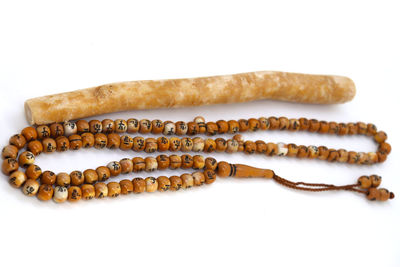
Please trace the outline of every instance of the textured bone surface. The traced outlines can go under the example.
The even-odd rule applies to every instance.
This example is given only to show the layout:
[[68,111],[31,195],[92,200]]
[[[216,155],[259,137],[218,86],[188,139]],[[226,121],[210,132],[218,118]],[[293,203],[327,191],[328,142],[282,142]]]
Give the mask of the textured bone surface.
[[264,71],[208,77],[177,79],[136,81],[115,83],[69,92],[30,99],[25,102],[25,110],[27,119],[30,124],[45,124],[55,122],[60,122],[114,112],[139,109],[165,108],[206,105],[227,103],[244,102],[265,99],[279,100],[302,103],[325,104],[334,104],[348,102],[355,96],[355,86],[352,80],[346,77],[329,75],[318,75]]

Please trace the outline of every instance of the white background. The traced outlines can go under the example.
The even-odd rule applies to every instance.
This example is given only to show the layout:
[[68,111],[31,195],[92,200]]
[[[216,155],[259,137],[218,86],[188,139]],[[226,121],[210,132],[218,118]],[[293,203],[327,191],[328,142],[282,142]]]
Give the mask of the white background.
[[[400,196],[399,139],[399,31],[400,19],[398,1],[330,1],[157,1],[70,1],[62,3],[54,1],[0,1],[0,104],[1,146],[6,145],[10,136],[27,126],[22,105],[29,98],[94,86],[117,81],[191,77],[266,70],[345,75],[353,79],[358,87],[354,101],[341,105],[323,106],[295,104],[269,101],[168,110],[133,111],[102,116],[97,118],[140,118],[189,121],[200,114],[210,121],[269,116],[305,117],[344,122],[370,121],[387,132],[393,151],[384,164],[360,167],[309,160],[221,154],[213,154],[217,159],[272,169],[287,179],[340,184],[354,183],[360,175],[377,173],[383,176],[383,186]],[[58,205],[51,201],[44,203],[34,198],[29,199],[9,185],[3,174],[0,183],[0,266],[128,266],[267,266],[400,266],[399,198],[383,203],[369,202],[363,195],[347,192],[309,193],[293,191],[268,180],[218,180],[212,185],[185,191],[122,196],[117,199],[83,201]],[[60,172],[92,168],[126,156],[135,157],[134,152],[92,150],[40,156],[36,161],[42,168]],[[363,137],[335,137],[304,133],[258,132],[245,134],[246,139],[303,144],[311,144],[373,152],[377,147],[370,139]],[[154,173],[173,175],[171,171]]]

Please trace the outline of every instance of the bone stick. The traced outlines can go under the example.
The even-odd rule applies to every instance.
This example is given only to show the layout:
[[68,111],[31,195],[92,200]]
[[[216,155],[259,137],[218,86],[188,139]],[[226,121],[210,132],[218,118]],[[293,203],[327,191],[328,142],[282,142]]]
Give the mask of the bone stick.
[[26,117],[30,124],[44,124],[56,122],[60,122],[114,112],[138,109],[165,108],[240,102],[244,102],[263,99],[269,99],[303,103],[326,104],[344,103],[351,100],[355,94],[355,86],[352,80],[341,76],[317,75],[263,71],[238,74],[207,77],[179,79],[135,81],[115,83],[69,92],[30,99],[25,102]]

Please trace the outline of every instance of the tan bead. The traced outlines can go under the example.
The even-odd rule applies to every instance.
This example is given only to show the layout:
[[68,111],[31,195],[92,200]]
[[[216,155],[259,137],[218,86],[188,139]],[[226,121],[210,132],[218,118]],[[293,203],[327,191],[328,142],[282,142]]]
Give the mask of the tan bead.
[[239,125],[238,121],[234,120],[229,120],[228,123],[228,132],[232,134],[236,134],[235,133],[239,132]]
[[204,184],[205,182],[205,177],[203,172],[197,171],[199,172],[196,172],[192,173],[192,175],[195,187],[196,186],[200,186]]
[[286,147],[288,147],[288,151],[287,156],[290,157],[296,157],[298,153],[298,148],[296,144],[291,143]]
[[30,126],[25,128],[21,131],[21,133],[25,138],[27,142],[29,142],[33,140],[37,139],[38,136],[37,135],[36,129],[33,127]]
[[146,157],[145,160],[145,171],[148,172],[154,171],[157,170],[158,166],[158,164],[156,158],[152,157]]
[[171,155],[169,156],[170,162],[170,169],[176,169],[181,167],[182,161],[181,157],[177,155]]
[[238,151],[239,144],[236,140],[232,139],[228,139],[226,143],[227,146],[225,151],[228,153],[234,153]]
[[215,140],[211,139],[206,139],[204,145],[203,151],[206,152],[210,153],[215,151],[216,147],[216,143]]
[[300,128],[300,122],[296,119],[290,119],[289,122],[289,131],[298,131]]
[[319,155],[319,151],[317,146],[311,145],[312,146],[308,146],[308,158],[309,158],[313,159],[318,157]]
[[102,126],[102,122],[101,122],[98,120],[91,120],[89,123],[89,128],[90,132],[94,134],[99,133],[101,133],[103,131]]
[[270,127],[268,118],[265,117],[261,117],[258,119],[260,123],[260,129],[264,130],[268,130],[269,128]]
[[23,193],[28,196],[33,196],[37,194],[39,187],[39,183],[35,180],[31,179],[27,179],[24,184],[22,188]]
[[137,172],[144,171],[146,166],[145,160],[141,157],[134,157],[132,160],[133,164],[134,164],[133,168],[133,172]]
[[68,198],[68,191],[67,187],[63,186],[56,186],[54,190],[53,199],[53,201],[57,203],[61,203],[65,202]]
[[244,150],[246,154],[254,154],[256,150],[257,147],[256,146],[255,142],[251,141],[246,141],[244,144]]
[[205,166],[205,160],[203,156],[201,155],[197,155],[193,156],[193,164],[192,168],[195,169],[203,169]]
[[329,128],[328,133],[331,134],[338,134],[339,128],[338,124],[335,122],[329,122]]
[[378,189],[371,187],[373,188],[369,188],[367,194],[367,199],[372,200],[372,201],[376,200],[380,197],[380,193]]
[[128,150],[132,149],[133,145],[133,138],[127,135],[123,135],[125,136],[121,136],[120,140],[120,144],[119,148],[122,150]]
[[25,173],[21,171],[13,171],[15,172],[11,173],[9,180],[10,185],[14,187],[14,188],[18,188],[22,186],[22,185],[27,179],[27,177]]
[[339,123],[338,127],[339,125],[338,135],[343,136],[343,135],[347,135],[349,130],[348,126],[346,125],[348,124],[343,123]]
[[319,133],[324,134],[328,133],[330,128],[329,123],[325,121],[320,121],[320,127],[318,131]]
[[308,131],[310,126],[309,120],[305,118],[301,118],[299,119],[300,125],[300,130],[304,131]]
[[228,132],[229,128],[228,122],[224,120],[218,120],[216,123],[218,128],[218,132],[219,134],[223,134]]
[[358,134],[361,134],[365,135],[367,132],[367,126],[366,124],[362,122],[358,122],[357,125],[358,130]]
[[387,143],[384,142],[379,144],[379,149],[378,147],[379,152],[383,153],[384,154],[390,154],[391,150],[391,145]]
[[116,161],[113,161],[107,164],[108,169],[109,168],[111,176],[113,177],[117,176],[122,172],[120,163]]
[[372,185],[372,181],[371,177],[366,176],[362,176],[358,178],[358,182],[359,186],[363,189],[367,189],[371,187]]
[[369,163],[368,162],[368,155],[366,153],[362,152],[358,153],[358,155],[359,159],[357,163],[362,165],[363,164]]
[[205,142],[203,138],[199,137],[195,137],[193,140],[193,146],[192,151],[195,152],[202,152],[204,149]]
[[98,166],[100,167],[96,168],[96,171],[98,175],[99,181],[105,181],[109,179],[111,175],[111,173],[108,167],[104,166]]
[[327,161],[332,162],[337,160],[339,156],[339,152],[334,149],[329,149],[329,155],[327,159]]
[[118,119],[114,121],[115,125],[115,127],[114,131],[117,133],[125,133],[127,130],[127,122],[125,120],[121,119]]
[[377,152],[378,160],[379,164],[380,163],[384,162],[387,158],[387,154],[385,154],[381,152]]
[[117,182],[110,182],[107,184],[108,190],[108,197],[112,197],[114,198],[119,196],[121,192],[121,188],[119,183]]
[[377,132],[374,136],[374,140],[378,143],[380,144],[381,143],[385,142],[387,138],[387,136],[385,132],[381,131]]
[[358,159],[357,156],[357,152],[351,151],[349,152],[348,153],[348,161],[346,161],[350,164],[355,164]]
[[84,132],[86,133],[81,134],[82,142],[82,147],[87,148],[93,147],[95,143],[95,139],[93,134],[89,132]]
[[320,127],[320,123],[319,121],[315,119],[310,119],[312,120],[309,120],[310,125],[308,129],[309,132],[316,132],[318,131]]
[[266,155],[270,156],[277,155],[278,151],[278,147],[277,144],[270,142],[266,144],[267,146]]
[[54,123],[50,125],[50,134],[52,138],[57,138],[59,136],[63,136],[64,134],[64,129],[62,125],[58,123]]
[[146,143],[144,151],[147,153],[152,153],[156,152],[158,148],[157,141],[155,138],[146,138],[145,143]]
[[37,196],[38,198],[39,199],[43,201],[47,201],[51,199],[52,199],[53,195],[53,187],[51,185],[45,184],[41,184],[43,185],[40,185]]
[[69,136],[75,134],[77,134],[77,127],[75,123],[71,122],[66,122],[63,124],[64,128],[64,134],[65,136]]
[[187,154],[182,154],[184,155],[181,155],[182,162],[181,164],[181,168],[184,169],[191,168],[193,165],[193,157],[191,155]]
[[162,133],[164,128],[164,124],[161,120],[157,119],[156,120],[152,120],[151,123],[152,127],[151,125],[151,132],[154,134],[158,134]]
[[76,186],[71,186],[68,190],[68,201],[72,202],[76,202],[80,200],[82,196],[82,192],[80,187]]
[[175,125],[176,125],[176,134],[179,135],[185,135],[187,133],[188,127],[186,123],[182,121],[177,121]]
[[371,181],[371,186],[373,187],[377,187],[381,184],[382,178],[381,176],[376,175],[373,175],[369,176],[369,177]]
[[349,135],[353,135],[358,134],[358,126],[356,124],[352,123],[347,123],[348,133]]
[[129,119],[127,121],[128,128],[127,129],[128,134],[129,133],[137,133],[139,130],[139,121],[137,119],[133,118]]
[[43,147],[43,151],[46,153],[51,153],[56,151],[56,141],[52,138],[47,138],[43,139],[42,143]]
[[348,151],[347,151],[343,149],[339,149],[338,152],[339,154],[337,160],[339,162],[345,163],[343,162],[348,162],[349,156],[349,155]]
[[146,192],[155,192],[158,188],[158,183],[156,178],[154,177],[148,177],[145,179],[146,187]]
[[256,131],[260,129],[260,124],[259,120],[254,118],[250,118],[248,121],[249,126],[249,130],[252,131]]
[[171,151],[180,151],[181,147],[181,139],[176,137],[171,137],[169,141],[170,144],[169,149]]
[[215,158],[209,157],[208,156],[205,160],[205,167],[206,169],[215,170],[217,168],[217,164],[218,164]]
[[328,158],[329,154],[330,153],[328,148],[324,146],[319,146],[318,149],[319,152],[318,159],[322,160],[326,160]]
[[19,166],[19,165],[16,159],[8,158],[9,159],[5,159],[2,164],[2,171],[5,175],[9,175],[13,172],[18,170]]
[[[38,139],[42,139],[45,138],[50,137],[50,128],[48,126],[44,125],[40,125],[36,127],[37,137]],[[65,134],[65,129],[64,132]]]
[[199,127],[197,123],[193,122],[188,122],[187,125],[188,128],[187,133],[189,135],[195,135],[199,133]]
[[216,179],[216,174],[213,170],[207,169],[203,172],[203,173],[205,177],[205,182],[206,184],[210,184],[214,182]]
[[81,134],[82,133],[86,133],[90,131],[89,123],[85,120],[78,120],[76,123],[77,128],[77,132]]
[[71,181],[70,175],[64,172],[60,172],[62,173],[58,173],[56,177],[56,183],[57,185],[62,187],[66,187],[70,185]]
[[194,121],[198,125],[199,129],[199,133],[202,134],[206,133],[207,129],[205,121],[203,117],[199,116],[195,118]]
[[218,132],[218,125],[214,122],[210,122],[206,123],[206,131],[208,135],[216,135]]
[[133,186],[133,192],[136,193],[141,193],[146,191],[146,182],[143,178],[137,177],[132,180]]
[[288,152],[288,148],[286,144],[280,142],[280,143],[277,144],[278,152],[277,150],[277,155],[280,156],[286,156]]
[[121,190],[121,194],[125,195],[130,193],[133,192],[134,188],[134,186],[132,182],[133,181],[127,180],[129,179],[124,179],[119,182],[120,184]]
[[270,126],[270,128],[268,129],[274,130],[279,129],[280,124],[279,119],[273,116],[268,118]]
[[387,201],[390,197],[391,199],[391,195],[392,195],[388,190],[384,188],[377,189],[379,190],[379,196],[378,200],[381,201]]
[[78,150],[83,147],[82,137],[80,135],[74,134],[68,137],[70,144],[70,149],[73,150]]
[[71,183],[72,185],[77,186],[83,184],[84,180],[84,176],[83,176],[82,172],[78,171],[74,171],[70,173]]
[[107,136],[107,148],[112,149],[116,149],[120,147],[121,143],[121,138],[119,134],[115,133],[109,133]]
[[85,184],[81,186],[82,196],[83,199],[88,200],[93,199],[95,196],[95,189],[93,185],[91,184]]
[[232,169],[231,164],[228,163],[224,161],[220,161],[219,163],[218,161],[218,165],[217,172],[219,177],[224,178],[230,176]]
[[163,134],[166,135],[171,135],[175,134],[176,130],[176,125],[172,122],[168,121],[164,123],[164,127]]
[[158,151],[162,152],[165,151],[169,150],[169,139],[163,136],[162,137],[158,137],[157,139],[157,143]]
[[303,145],[299,145],[298,148],[298,152],[297,157],[300,158],[307,158],[308,156],[308,147],[307,147]]
[[34,164],[35,160],[35,157],[33,153],[29,151],[25,151],[19,156],[18,161],[20,167],[26,168],[30,166],[28,165]]
[[378,162],[378,157],[377,153],[373,152],[369,152],[367,153],[368,157],[368,163],[370,164],[374,164]]
[[120,162],[119,162],[121,166],[121,173],[123,174],[127,174],[133,171],[133,167],[134,165],[131,159],[127,158],[123,158],[125,159],[120,160]]
[[2,150],[2,160],[10,158],[15,159],[17,158],[18,154],[19,151],[17,147],[13,145],[6,145]]
[[50,171],[45,171],[44,173],[43,171],[41,178],[40,177],[41,184],[44,184],[51,185],[55,184],[56,180],[56,176],[54,172]]
[[151,132],[152,128],[152,124],[150,120],[146,119],[143,119],[139,121],[139,132],[143,134],[146,134]]
[[281,130],[285,130],[289,128],[289,119],[285,117],[280,117],[279,120],[279,129]]
[[204,117],[200,116],[196,116],[193,121],[196,123],[200,123],[203,122],[204,124],[205,120]]
[[160,176],[157,178],[158,186],[158,190],[161,191],[168,191],[170,187],[171,184],[169,179],[167,178],[169,177],[164,176]]
[[42,153],[43,151],[43,147],[42,143],[38,140],[33,140],[28,143],[27,150],[30,151],[36,156]]
[[248,120],[243,119],[239,119],[241,120],[238,120],[239,126],[239,130],[240,132],[244,132],[248,130],[249,128],[249,124]]
[[115,130],[115,124],[113,120],[109,119],[105,119],[103,120],[102,121],[102,129],[103,133],[113,133]]
[[183,152],[187,152],[192,151],[193,147],[194,143],[193,145],[193,140],[190,138],[186,138],[186,137],[181,139],[181,151]]
[[102,133],[98,133],[94,135],[94,139],[95,139],[94,143],[94,147],[97,149],[101,149],[106,147],[108,142],[108,139],[106,135]]
[[178,176],[171,176],[169,179],[171,184],[170,185],[170,190],[173,191],[177,191],[181,189],[182,187],[182,179]]
[[192,175],[188,173],[185,173],[180,176],[180,177],[182,181],[182,188],[185,189],[190,188],[194,186],[194,180]]
[[145,149],[145,139],[142,137],[138,136],[133,139],[133,147],[132,149],[137,152],[142,151]]
[[56,151],[62,152],[65,151],[69,150],[70,146],[70,143],[67,137],[63,136],[58,136],[60,137],[57,137],[55,141],[56,141]]
[[86,185],[87,184],[93,184],[97,182],[99,177],[96,171],[92,169],[88,169],[83,172],[83,173]]
[[158,166],[158,169],[163,170],[168,168],[170,164],[170,160],[168,156],[163,154],[159,155],[156,158]]
[[227,147],[227,143],[225,139],[223,138],[217,138],[216,140],[215,138],[216,147],[216,151],[219,152],[225,152],[225,151]]
[[19,149],[23,149],[27,142],[24,136],[20,134],[15,134],[10,138],[9,143],[11,145],[13,145]]
[[32,179],[35,180],[39,178],[41,176],[42,172],[41,168],[39,166],[35,165],[30,165],[26,170],[25,174],[27,175],[28,179]]
[[94,184],[95,190],[95,197],[98,198],[106,198],[104,197],[108,196],[108,187],[105,183],[101,182]]

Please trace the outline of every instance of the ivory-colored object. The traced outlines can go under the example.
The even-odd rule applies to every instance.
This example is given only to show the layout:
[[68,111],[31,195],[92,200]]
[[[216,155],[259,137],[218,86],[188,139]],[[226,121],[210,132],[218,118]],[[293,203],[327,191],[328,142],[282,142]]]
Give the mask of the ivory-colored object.
[[139,109],[165,108],[194,106],[251,101],[265,99],[269,99],[303,103],[326,104],[344,103],[351,100],[355,94],[355,86],[352,80],[346,77],[329,75],[315,75],[265,71],[238,74],[196,78],[137,81],[115,83],[69,92],[30,99],[25,102],[26,117],[30,124],[46,124],[56,122],[60,122],[114,112]]

